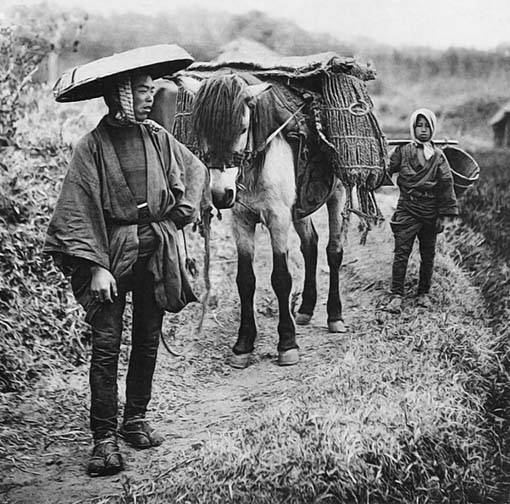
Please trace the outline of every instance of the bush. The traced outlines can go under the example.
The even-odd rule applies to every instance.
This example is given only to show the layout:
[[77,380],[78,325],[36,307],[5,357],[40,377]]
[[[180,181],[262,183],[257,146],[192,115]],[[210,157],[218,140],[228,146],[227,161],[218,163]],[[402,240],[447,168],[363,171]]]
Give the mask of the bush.
[[17,126],[17,121],[23,114],[20,98],[22,92],[29,83],[33,74],[37,71],[39,65],[49,51],[49,44],[45,39],[31,34],[23,34],[18,27],[10,26],[0,26],[0,68],[3,72],[0,81],[0,118],[0,147],[14,143],[14,138]]
[[37,85],[23,96],[23,109],[37,108],[17,122],[17,143],[22,146],[10,146],[2,150],[3,169],[0,173],[0,184],[3,189],[3,205],[0,201],[0,220],[4,222],[0,229],[0,352],[3,357],[0,363],[0,392],[20,391],[50,367],[61,367],[82,362],[85,357],[88,331],[78,313],[79,309],[69,289],[68,282],[54,266],[50,258],[42,254],[45,233],[58,193],[70,152],[69,145],[63,142],[60,127],[61,121],[54,113],[55,108],[47,88]]

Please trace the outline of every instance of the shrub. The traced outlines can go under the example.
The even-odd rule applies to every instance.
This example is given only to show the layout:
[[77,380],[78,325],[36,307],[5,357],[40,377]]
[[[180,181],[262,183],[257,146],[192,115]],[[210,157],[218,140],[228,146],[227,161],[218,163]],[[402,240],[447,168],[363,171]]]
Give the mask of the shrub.
[[0,353],[3,357],[0,361],[0,392],[21,390],[49,368],[66,366],[84,361],[88,331],[78,313],[79,309],[70,293],[67,281],[54,266],[50,258],[42,254],[45,232],[54,206],[69,154],[69,146],[63,142],[59,126],[61,122],[51,109],[55,109],[47,87],[34,85],[22,98],[22,106],[25,111],[37,105],[37,110],[32,110],[30,115],[19,119],[16,125],[18,144],[2,149],[2,168],[0,176],[4,204],[0,203],[0,277]]
[[27,86],[38,67],[49,51],[49,43],[44,39],[36,35],[22,33],[19,29],[13,26],[0,26],[0,69],[2,69],[2,75],[0,79],[0,146],[13,144],[17,126],[17,121],[23,114],[20,97],[23,90]]

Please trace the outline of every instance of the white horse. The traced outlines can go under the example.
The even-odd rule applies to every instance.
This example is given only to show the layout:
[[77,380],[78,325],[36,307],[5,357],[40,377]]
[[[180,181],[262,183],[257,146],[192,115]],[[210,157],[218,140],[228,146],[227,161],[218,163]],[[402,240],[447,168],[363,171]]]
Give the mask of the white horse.
[[[208,78],[201,82],[189,77],[180,77],[179,84],[194,95],[192,117],[193,126],[210,173],[213,202],[217,208],[232,208],[232,222],[238,257],[237,284],[241,302],[241,320],[237,339],[229,363],[234,367],[243,368],[249,365],[257,333],[254,310],[255,277],[253,267],[255,245],[254,236],[257,223],[265,224],[270,233],[273,256],[273,268],[271,280],[279,304],[278,343],[278,364],[293,365],[299,361],[295,323],[306,326],[312,318],[317,298],[316,277],[318,236],[311,217],[293,218],[293,207],[296,201],[296,176],[295,164],[296,153],[281,133],[281,119],[275,116],[271,85],[264,83],[247,84],[240,75],[229,74]],[[326,200],[329,218],[329,239],[327,250],[330,278],[327,306],[329,332],[345,332],[339,289],[339,272],[343,255],[340,232],[342,188],[336,178]],[[301,240],[301,250],[306,265],[302,301],[295,320],[291,312],[290,299],[292,280],[288,267],[288,236],[292,222]],[[273,131],[273,135],[267,135],[268,127]]]

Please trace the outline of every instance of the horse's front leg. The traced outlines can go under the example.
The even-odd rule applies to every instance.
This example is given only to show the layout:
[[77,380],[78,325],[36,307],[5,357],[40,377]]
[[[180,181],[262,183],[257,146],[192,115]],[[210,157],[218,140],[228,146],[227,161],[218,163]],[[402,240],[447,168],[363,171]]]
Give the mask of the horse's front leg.
[[279,308],[279,316],[278,331],[279,335],[278,352],[278,365],[292,365],[298,363],[299,359],[298,346],[296,342],[296,329],[290,306],[290,296],[292,288],[292,278],[288,266],[288,234],[291,223],[291,217],[290,210],[286,208],[279,212],[272,212],[267,220],[267,224],[270,232],[273,255],[273,268],[271,276],[271,283],[274,291],[277,297]]
[[294,226],[297,233],[300,238],[301,245],[300,249],[304,259],[305,269],[305,273],[301,305],[298,310],[295,322],[299,325],[307,325],[311,320],[316,305],[317,295],[316,279],[317,261],[318,235],[312,221],[311,217],[304,217],[306,218],[294,221]]
[[254,252],[254,238],[256,222],[254,218],[245,212],[239,211],[233,211],[233,231],[237,249],[238,261],[237,277],[236,279],[241,305],[241,317],[237,340],[233,348],[233,352],[230,359],[230,365],[237,368],[244,368],[249,365],[250,357],[254,348],[254,344],[257,332],[254,313],[254,297],[256,282],[253,266]]
[[342,305],[339,290],[339,273],[343,258],[343,248],[341,240],[341,206],[343,190],[339,182],[337,187],[327,202],[329,229],[329,240],[326,250],[330,277],[328,298],[327,302],[328,328],[329,332],[346,332],[346,328],[343,320],[342,311]]

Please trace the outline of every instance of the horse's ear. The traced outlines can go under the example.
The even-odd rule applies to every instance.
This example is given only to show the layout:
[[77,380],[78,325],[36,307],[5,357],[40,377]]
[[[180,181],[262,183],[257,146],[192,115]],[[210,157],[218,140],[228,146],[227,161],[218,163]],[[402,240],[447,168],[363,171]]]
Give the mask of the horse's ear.
[[271,84],[267,83],[260,83],[262,84],[251,85],[247,86],[246,91],[246,97],[248,102],[252,102],[258,98],[262,94],[271,88]]
[[196,95],[201,85],[201,81],[198,80],[192,77],[184,76],[178,76],[174,79],[178,85],[194,96]]

